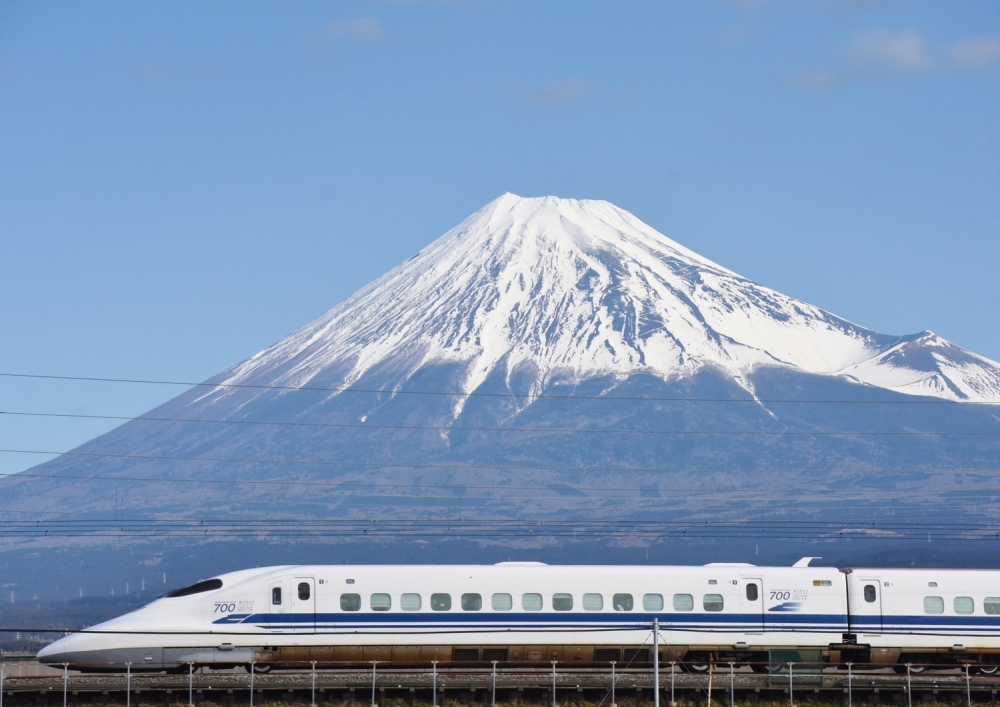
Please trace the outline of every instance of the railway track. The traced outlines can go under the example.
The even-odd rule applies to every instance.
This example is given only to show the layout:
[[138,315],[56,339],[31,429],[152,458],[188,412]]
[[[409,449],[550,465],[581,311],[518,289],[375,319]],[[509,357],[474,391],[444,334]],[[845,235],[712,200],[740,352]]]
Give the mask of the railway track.
[[[3,679],[3,706],[76,704],[189,704],[258,705],[277,702],[350,705],[415,703],[444,705],[477,703],[580,704],[612,704],[611,691],[614,682],[614,702],[637,705],[653,703],[654,674],[650,667],[616,669],[613,677],[610,667],[538,669],[518,667],[437,669],[376,667],[372,669],[299,670],[281,671],[252,676],[253,694],[251,698],[251,675],[241,671],[211,671],[180,675],[150,674],[105,674],[23,675]],[[765,702],[771,703],[884,704],[912,705],[920,702],[996,705],[1000,676],[967,675],[961,669],[908,676],[891,672],[853,673],[831,670],[808,672],[805,666],[796,674],[760,674],[720,665],[714,675],[660,671],[660,696],[664,706],[671,701],[704,704],[711,684],[713,702],[719,706]]]

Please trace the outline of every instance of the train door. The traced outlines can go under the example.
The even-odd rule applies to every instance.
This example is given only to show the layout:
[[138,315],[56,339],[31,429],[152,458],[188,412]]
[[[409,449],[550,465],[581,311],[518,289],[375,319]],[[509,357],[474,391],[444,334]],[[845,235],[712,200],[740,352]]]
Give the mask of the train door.
[[852,630],[865,633],[882,633],[882,582],[876,578],[868,578],[860,577],[856,583],[857,596],[853,598],[854,611],[852,617]]
[[281,631],[287,626],[288,614],[290,610],[290,598],[287,591],[287,583],[279,580],[271,583],[268,590],[268,602],[269,624],[272,630]]
[[758,577],[743,577],[742,581],[743,587],[740,595],[741,621],[747,631],[762,631],[764,626],[764,615],[763,586],[762,579]]
[[293,583],[291,601],[291,608],[292,618],[298,630],[306,630],[313,631],[315,627],[315,580],[311,577],[295,577]]
[[279,580],[270,584],[267,589],[267,612],[269,616],[268,623],[272,631],[282,631],[286,626],[288,622],[288,613],[290,606],[288,594],[287,583]]

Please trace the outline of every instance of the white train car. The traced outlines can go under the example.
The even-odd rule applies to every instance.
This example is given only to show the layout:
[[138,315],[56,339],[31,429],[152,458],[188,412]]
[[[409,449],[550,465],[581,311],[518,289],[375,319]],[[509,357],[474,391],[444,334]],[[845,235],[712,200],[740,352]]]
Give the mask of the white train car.
[[[915,656],[956,657],[992,667],[994,651],[1000,651],[1000,635],[992,620],[982,625],[969,622],[970,614],[926,615],[925,624],[936,628],[927,634],[913,621],[918,609],[938,606],[918,596],[929,581],[939,581],[940,601],[962,612],[968,604],[955,593],[962,587],[985,618],[989,579],[1000,574],[935,571],[936,580],[924,571],[856,570],[810,567],[807,557],[793,567],[759,567],[743,564],[712,564],[700,567],[601,566],[549,566],[538,563],[502,563],[491,566],[282,566],[229,573],[177,590],[134,612],[62,638],[39,652],[39,661],[90,670],[123,669],[127,661],[136,670],[187,669],[188,663],[218,667],[255,664],[260,669],[306,663],[338,664],[376,660],[403,663],[436,661],[595,662],[641,663],[651,661],[652,625],[658,622],[661,660],[674,660],[691,669],[702,668],[710,658],[765,668],[773,651],[809,651],[833,664],[849,659],[857,663],[893,664]],[[968,634],[959,650],[955,630],[960,628]],[[968,589],[974,575],[982,591]]]
[[850,633],[845,639],[869,647],[870,661],[887,665],[915,664],[914,670],[921,671],[924,665],[959,665],[966,663],[976,666],[979,672],[991,674],[996,673],[1000,664],[1000,572],[988,570],[888,569],[845,569],[850,607]]

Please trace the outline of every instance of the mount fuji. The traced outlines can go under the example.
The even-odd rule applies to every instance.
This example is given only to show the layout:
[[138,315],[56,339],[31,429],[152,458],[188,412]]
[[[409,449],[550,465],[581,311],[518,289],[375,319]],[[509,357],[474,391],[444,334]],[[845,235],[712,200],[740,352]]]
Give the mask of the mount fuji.
[[452,364],[462,371],[456,376],[457,392],[472,393],[497,373],[509,384],[518,377],[534,393],[553,383],[572,384],[604,375],[617,383],[641,372],[670,382],[712,368],[753,393],[752,373],[767,366],[842,378],[882,389],[959,401],[1000,402],[1000,364],[964,351],[930,332],[907,336],[889,336],[872,332],[822,310],[752,282],[704,258],[659,233],[629,213],[603,201],[519,197],[505,193],[404,263],[290,336],[222,375],[222,383],[259,381],[299,387],[315,381],[348,386],[373,373],[402,385],[427,365]]
[[[997,524],[984,494],[993,494],[1000,425],[1000,365],[926,332],[904,336],[880,334],[746,279],[673,241],[610,202],[502,195],[403,263],[279,342],[134,420],[26,473],[0,481],[7,507],[46,523],[58,513],[194,524],[224,521],[268,522],[254,536],[259,543],[279,542],[283,529],[314,520],[376,523],[489,520],[519,523],[703,522],[826,519],[841,533],[862,533],[886,517],[966,519],[973,535]],[[108,533],[8,541],[7,547],[119,542],[122,536]],[[361,537],[357,525],[350,532],[313,534],[311,542],[344,544]],[[534,540],[481,536],[475,542],[522,546]],[[612,542],[655,543],[655,539],[618,536]]]

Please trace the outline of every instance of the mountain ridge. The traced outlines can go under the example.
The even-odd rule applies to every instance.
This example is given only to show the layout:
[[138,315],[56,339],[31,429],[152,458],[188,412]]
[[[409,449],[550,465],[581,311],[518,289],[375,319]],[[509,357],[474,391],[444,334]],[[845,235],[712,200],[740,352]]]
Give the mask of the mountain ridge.
[[458,392],[472,392],[503,359],[508,376],[522,363],[537,366],[536,393],[550,376],[572,380],[608,374],[621,378],[640,370],[670,380],[714,365],[752,392],[746,374],[764,365],[789,366],[810,373],[849,376],[858,382],[907,393],[974,402],[1000,402],[1000,364],[968,352],[927,331],[907,336],[883,335],[751,281],[691,251],[608,202],[544,197],[526,199],[508,193],[488,204],[420,252],[292,334],[212,380],[229,384],[272,376],[300,386],[318,377],[347,387],[371,370],[395,358],[401,380],[431,361],[460,363],[469,368]]

